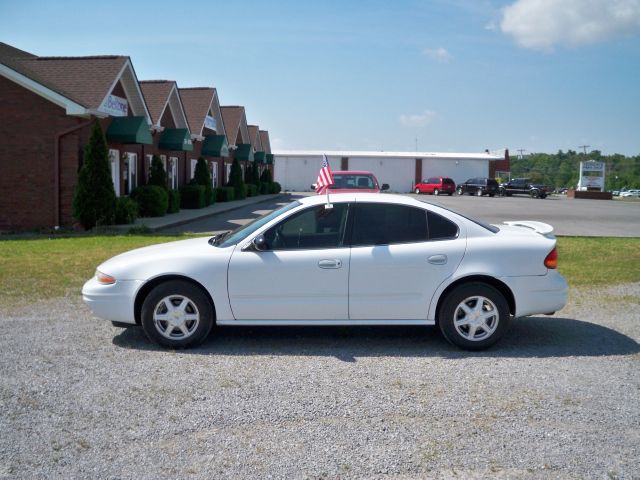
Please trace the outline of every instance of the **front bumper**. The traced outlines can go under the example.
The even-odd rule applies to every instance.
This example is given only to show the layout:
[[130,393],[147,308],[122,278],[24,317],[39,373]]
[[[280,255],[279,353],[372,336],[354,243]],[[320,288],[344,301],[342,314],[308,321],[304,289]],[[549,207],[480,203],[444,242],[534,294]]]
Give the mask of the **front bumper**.
[[516,311],[515,316],[519,317],[537,314],[543,314],[552,313],[560,310],[566,305],[568,296],[568,284],[562,275],[556,270],[549,270],[547,275],[539,276],[511,277],[503,277],[502,279],[511,289],[514,295],[516,302]]
[[134,302],[136,294],[144,281],[132,280],[118,281],[114,284],[110,285],[99,284],[95,277],[94,277],[85,283],[82,289],[83,300],[89,307],[95,316],[107,320],[131,324],[135,324]]

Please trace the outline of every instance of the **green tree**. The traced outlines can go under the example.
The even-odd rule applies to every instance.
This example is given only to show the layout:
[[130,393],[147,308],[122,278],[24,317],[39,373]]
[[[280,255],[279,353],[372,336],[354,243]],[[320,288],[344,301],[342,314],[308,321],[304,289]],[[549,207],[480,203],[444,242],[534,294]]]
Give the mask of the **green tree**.
[[253,183],[257,186],[259,186],[260,182],[260,175],[259,168],[257,162],[253,161],[255,162],[252,162],[252,169]]
[[209,168],[206,161],[203,157],[199,157],[197,161],[195,170],[194,175],[194,180],[197,185],[202,185],[205,189],[205,204],[208,205],[212,204],[215,200],[213,192],[212,181]]
[[106,139],[104,133],[97,120],[93,124],[89,143],[84,147],[83,164],[80,170],[73,200],[73,215],[85,229],[90,229],[97,225],[104,225],[113,224],[115,220],[116,197],[110,169]]
[[168,190],[167,181],[167,175],[161,160],[158,155],[153,155],[151,165],[149,178],[148,185],[156,185]]
[[245,184],[242,178],[242,170],[239,161],[236,159],[234,159],[232,164],[228,186],[233,186],[235,194],[235,200],[243,199],[246,197],[246,193]]

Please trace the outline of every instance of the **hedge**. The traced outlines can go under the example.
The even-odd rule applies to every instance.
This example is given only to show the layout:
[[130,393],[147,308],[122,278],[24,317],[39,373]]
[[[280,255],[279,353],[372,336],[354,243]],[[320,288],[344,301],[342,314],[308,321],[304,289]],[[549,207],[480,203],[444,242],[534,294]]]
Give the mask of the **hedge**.
[[179,190],[169,190],[168,213],[175,213],[179,212],[180,208],[181,198]]
[[250,197],[257,196],[258,194],[258,187],[254,184],[246,184],[247,190],[247,196]]
[[215,197],[216,201],[221,202],[233,201],[235,198],[235,192],[233,187],[217,187],[215,190]]
[[127,224],[133,224],[138,217],[138,204],[132,199],[128,197],[116,197],[115,218],[115,223],[118,225]]
[[164,188],[153,185],[147,185],[138,187],[132,191],[130,196],[138,205],[139,211],[139,215],[143,217],[153,217],[164,216],[168,208],[168,193]]
[[181,208],[188,209],[197,209],[205,207],[206,204],[205,199],[205,187],[201,185],[188,185],[180,188],[180,202]]

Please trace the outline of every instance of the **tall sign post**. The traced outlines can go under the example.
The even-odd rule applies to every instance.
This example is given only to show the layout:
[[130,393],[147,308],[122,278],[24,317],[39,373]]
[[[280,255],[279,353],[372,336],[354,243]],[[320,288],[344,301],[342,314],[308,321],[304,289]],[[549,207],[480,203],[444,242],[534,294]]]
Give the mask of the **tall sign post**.
[[597,191],[604,192],[605,182],[605,163],[591,160],[584,162],[580,162],[580,175],[578,185],[578,191]]

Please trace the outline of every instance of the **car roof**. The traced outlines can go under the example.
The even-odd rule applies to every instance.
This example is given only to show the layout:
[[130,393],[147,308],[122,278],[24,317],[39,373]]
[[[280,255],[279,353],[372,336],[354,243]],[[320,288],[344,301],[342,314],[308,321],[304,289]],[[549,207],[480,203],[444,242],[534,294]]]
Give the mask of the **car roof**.
[[[425,204],[431,205],[430,203],[418,200],[411,197],[396,194],[392,195],[381,193],[363,193],[356,192],[352,193],[330,193],[329,198],[330,202],[340,203],[347,202],[370,202],[407,205],[425,208]],[[299,200],[299,202],[305,205],[323,204],[327,204],[327,195],[312,195]]]
[[365,175],[373,175],[373,173],[369,171],[334,171],[333,170],[332,175],[336,175],[341,174],[339,175],[346,174]]

